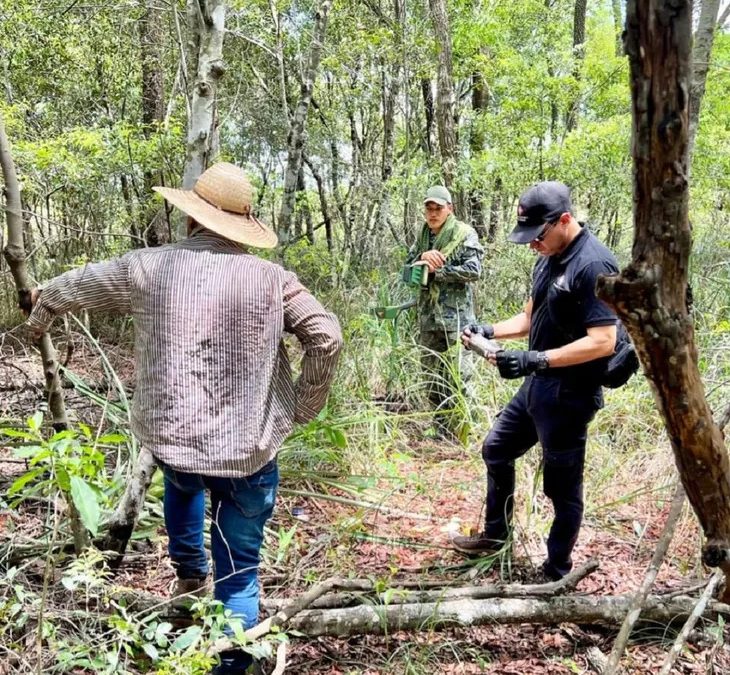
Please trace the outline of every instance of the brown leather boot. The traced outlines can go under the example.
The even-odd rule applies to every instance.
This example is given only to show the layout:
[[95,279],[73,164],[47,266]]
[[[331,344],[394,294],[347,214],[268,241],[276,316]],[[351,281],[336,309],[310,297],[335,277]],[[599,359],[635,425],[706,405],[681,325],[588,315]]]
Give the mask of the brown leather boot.
[[171,606],[176,609],[188,610],[196,599],[205,596],[209,591],[209,585],[206,578],[178,578],[173,586]]
[[453,536],[451,540],[452,546],[459,551],[473,557],[482,556],[490,556],[500,554],[506,547],[505,541],[488,538],[484,532],[469,536],[463,536],[461,535]]

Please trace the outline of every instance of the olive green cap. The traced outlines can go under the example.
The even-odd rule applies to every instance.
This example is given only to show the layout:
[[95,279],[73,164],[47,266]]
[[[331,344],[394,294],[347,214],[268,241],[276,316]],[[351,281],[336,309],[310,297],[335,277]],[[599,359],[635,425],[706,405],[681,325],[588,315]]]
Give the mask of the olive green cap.
[[438,185],[429,188],[424,199],[424,203],[433,202],[442,206],[445,206],[452,203],[452,198],[448,188]]

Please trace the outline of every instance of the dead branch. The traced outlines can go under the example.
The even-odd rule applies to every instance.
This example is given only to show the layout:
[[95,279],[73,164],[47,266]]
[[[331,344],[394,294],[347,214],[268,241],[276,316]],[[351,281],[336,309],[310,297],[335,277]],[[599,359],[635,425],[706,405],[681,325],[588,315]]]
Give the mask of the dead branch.
[[[454,587],[428,591],[409,591],[393,588],[369,598],[360,593],[347,592],[321,595],[306,606],[312,609],[327,609],[342,608],[366,602],[388,605],[434,603],[465,598],[482,599],[497,597],[504,598],[551,597],[573,591],[578,583],[598,568],[598,562],[591,560],[558,581],[542,584],[523,585],[519,584],[503,584],[499,583],[477,586]],[[272,611],[278,611],[286,601],[282,600],[269,600],[262,603],[265,609]],[[360,591],[372,591],[372,583],[362,580]]]
[[[631,606],[632,596],[593,597],[589,596],[559,596],[551,598],[516,598],[462,599],[432,603],[379,606],[369,605],[340,609],[320,610],[305,610],[289,620],[288,627],[312,637],[325,635],[340,637],[368,634],[382,634],[402,630],[429,630],[459,626],[472,626],[499,623],[511,624],[526,623],[549,625],[568,623],[614,626],[620,624]],[[641,621],[662,625],[670,625],[689,617],[697,601],[684,597],[665,602],[660,597],[650,596],[641,611]],[[730,618],[730,606],[713,602],[701,615],[715,620],[717,613]]]
[[672,648],[666,658],[659,675],[670,675],[672,667],[698,619],[703,613],[708,602],[712,596],[715,589],[724,576],[723,570],[718,570],[712,577],[706,588],[676,639]]
[[[290,618],[302,611],[322,595],[335,588],[340,588],[356,590],[362,590],[366,587],[372,589],[372,582],[360,580],[345,580],[337,578],[331,578],[317,585],[287,605],[273,616],[268,618],[246,631],[245,635],[247,640],[254,641],[268,634],[275,628],[281,627],[288,622]],[[215,642],[208,650],[208,655],[213,655],[234,647],[234,643],[226,637]]]
[[651,562],[640,587],[636,593],[615,641],[610,655],[603,671],[603,675],[612,675],[617,672],[621,658],[635,623],[639,616],[643,605],[653,585],[673,537],[676,523],[681,513],[685,500],[686,495],[681,483],[678,483],[670,510],[661,535],[657,543]]

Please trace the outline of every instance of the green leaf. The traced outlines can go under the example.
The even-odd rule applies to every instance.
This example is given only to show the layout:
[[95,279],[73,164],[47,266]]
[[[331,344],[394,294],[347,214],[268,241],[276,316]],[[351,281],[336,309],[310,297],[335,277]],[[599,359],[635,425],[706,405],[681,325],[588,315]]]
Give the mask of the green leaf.
[[342,449],[346,448],[347,444],[347,440],[345,434],[339,429],[333,428],[329,428],[328,431],[331,441],[335,447]]
[[67,439],[76,437],[76,432],[72,430],[68,429],[56,433],[50,438],[48,442],[51,443]]
[[77,475],[70,478],[70,491],[73,502],[77,508],[84,526],[90,531],[93,536],[97,536],[101,512],[99,507],[97,495],[93,489]]
[[143,648],[144,652],[154,661],[159,658],[159,653],[157,649],[153,644],[149,643],[144,643]]
[[61,490],[67,493],[71,489],[69,474],[67,470],[63,466],[58,466],[56,470],[56,482]]
[[173,651],[181,651],[187,648],[198,640],[202,631],[202,626],[190,626],[190,627],[175,640],[170,649]]
[[14,481],[8,490],[8,496],[15,494],[22,490],[24,486],[33,480],[44,471],[44,468],[40,467],[29,471]]
[[114,444],[126,442],[127,438],[125,435],[117,433],[109,433],[111,434],[106,434],[100,437],[97,442],[101,444]]
[[[13,455],[17,458],[25,459],[30,458],[36,458],[43,449],[39,446],[22,446],[22,447],[15,448]],[[49,453],[46,451],[46,455]]]
[[34,415],[27,419],[27,427],[33,431],[38,431],[42,425],[43,419],[43,414],[41,411],[37,411]]
[[10,428],[4,428],[0,430],[0,434],[11,437],[16,438],[21,438],[27,440],[33,441],[37,441],[37,435],[22,430]]

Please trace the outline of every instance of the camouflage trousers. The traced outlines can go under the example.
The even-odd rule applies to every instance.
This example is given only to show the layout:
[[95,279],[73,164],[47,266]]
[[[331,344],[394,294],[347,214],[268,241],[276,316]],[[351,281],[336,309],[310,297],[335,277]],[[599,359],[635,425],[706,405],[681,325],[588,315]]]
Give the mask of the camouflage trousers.
[[437,414],[437,421],[453,431],[463,426],[466,400],[468,394],[467,385],[474,371],[473,353],[463,348],[459,339],[460,332],[440,330],[421,330],[419,337],[419,343],[422,348],[421,362],[427,388],[429,401]]

